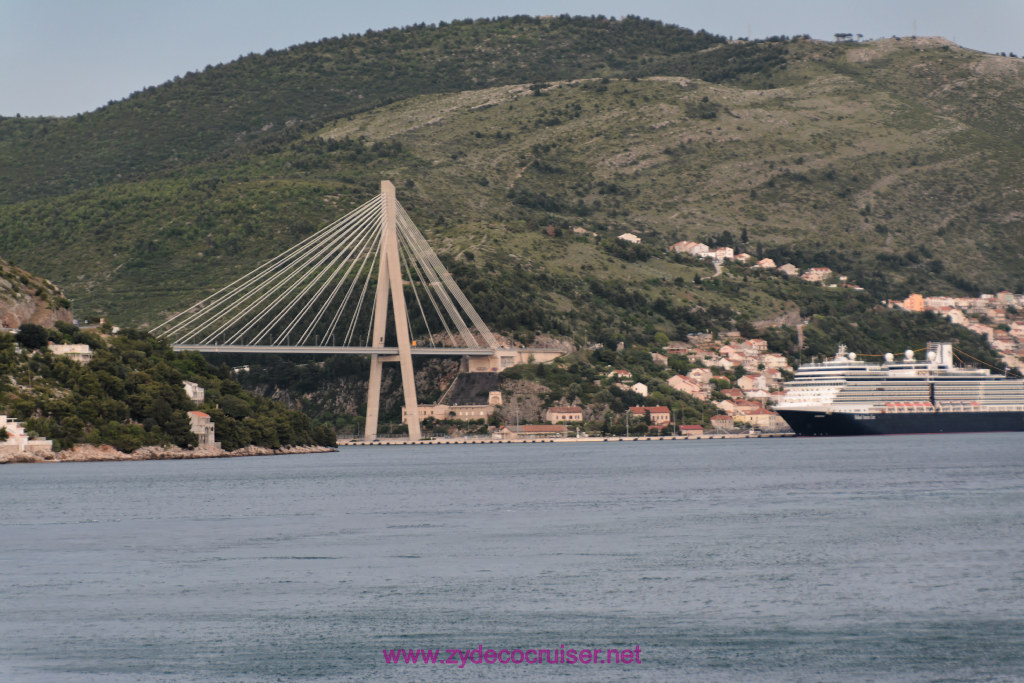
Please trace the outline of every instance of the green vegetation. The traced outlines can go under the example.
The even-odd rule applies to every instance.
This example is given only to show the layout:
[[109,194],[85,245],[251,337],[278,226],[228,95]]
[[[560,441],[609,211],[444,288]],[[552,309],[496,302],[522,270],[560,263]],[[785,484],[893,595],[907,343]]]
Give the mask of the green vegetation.
[[[313,423],[305,414],[283,408],[279,403],[245,393],[226,366],[214,369],[198,354],[175,354],[166,343],[143,332],[126,330],[107,338],[63,322],[51,330],[24,323],[17,336],[0,332],[0,411],[22,421],[30,432],[53,440],[55,449],[71,448],[76,443],[109,444],[126,453],[146,445],[192,447],[196,441],[186,412],[199,409],[214,418],[217,439],[227,451],[251,445],[271,447],[300,444],[334,445],[336,438],[333,429]],[[51,353],[45,346],[46,342],[88,344],[95,356],[86,365]],[[186,379],[205,388],[205,402],[199,407],[187,398],[182,383]]]
[[[376,32],[251,56],[155,87],[92,113],[69,119],[7,119],[0,122],[0,230],[11,258],[63,285],[82,318],[104,316],[122,324],[154,324],[374,196],[383,176],[397,181],[400,200],[459,278],[475,290],[474,301],[495,328],[526,340],[540,331],[591,339],[610,328],[616,336],[652,324],[669,332],[677,323],[653,308],[662,299],[675,310],[697,311],[694,327],[725,324],[738,316],[764,320],[794,309],[794,302],[770,295],[775,286],[750,277],[739,295],[710,281],[708,264],[670,258],[665,247],[681,238],[712,241],[802,267],[828,266],[868,289],[875,300],[920,291],[949,294],[1024,288],[1019,195],[1005,191],[1024,171],[1021,118],[1006,103],[1021,100],[1023,63],[920,40],[827,44],[801,39],[726,44],[722,38],[638,19],[518,17]],[[639,248],[619,244],[614,236],[628,230],[644,239]],[[730,317],[711,313],[718,306],[736,310]],[[615,303],[602,296],[609,289],[621,294]]]

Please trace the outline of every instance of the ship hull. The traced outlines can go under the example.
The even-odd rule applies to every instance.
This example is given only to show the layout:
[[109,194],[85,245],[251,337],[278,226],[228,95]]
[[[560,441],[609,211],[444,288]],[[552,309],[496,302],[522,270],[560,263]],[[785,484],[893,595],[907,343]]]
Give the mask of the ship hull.
[[1024,412],[1018,411],[944,413],[892,413],[858,414],[817,411],[789,410],[782,409],[777,411],[798,436],[837,436],[905,434],[1009,431],[1024,431]]

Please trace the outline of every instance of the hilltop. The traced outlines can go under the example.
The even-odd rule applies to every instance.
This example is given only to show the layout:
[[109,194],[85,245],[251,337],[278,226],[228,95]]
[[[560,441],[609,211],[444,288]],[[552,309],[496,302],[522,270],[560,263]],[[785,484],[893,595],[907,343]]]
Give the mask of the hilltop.
[[[587,340],[648,339],[659,330],[673,338],[692,331],[822,315],[858,317],[881,299],[919,291],[955,294],[1023,288],[1022,192],[1024,61],[973,52],[933,38],[830,44],[796,37],[745,43],[637,18],[513,18],[398,29],[326,40],[214,66],[72,119],[7,119],[0,122],[0,227],[12,259],[60,283],[83,315],[153,325],[375,195],[381,177],[395,180],[400,199],[490,325],[525,342],[540,331]],[[708,263],[668,254],[667,246],[684,238],[731,246],[801,267],[828,266],[867,291],[827,290],[731,264],[718,277]],[[638,247],[614,239],[625,230],[642,237]]]

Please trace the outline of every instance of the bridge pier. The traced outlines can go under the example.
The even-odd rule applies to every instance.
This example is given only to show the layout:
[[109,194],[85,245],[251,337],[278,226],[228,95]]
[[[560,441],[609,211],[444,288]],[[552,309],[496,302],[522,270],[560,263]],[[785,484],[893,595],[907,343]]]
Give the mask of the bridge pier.
[[[387,324],[389,297],[393,309],[403,389],[410,440],[418,441],[421,437],[420,419],[416,394],[406,305],[402,281],[399,255],[396,217],[397,213],[395,187],[390,181],[381,180],[381,193],[383,200],[382,215],[383,219],[372,338],[375,347],[384,347]],[[369,442],[377,438],[382,370],[384,360],[395,360],[394,356],[372,354],[370,371],[364,439]]]

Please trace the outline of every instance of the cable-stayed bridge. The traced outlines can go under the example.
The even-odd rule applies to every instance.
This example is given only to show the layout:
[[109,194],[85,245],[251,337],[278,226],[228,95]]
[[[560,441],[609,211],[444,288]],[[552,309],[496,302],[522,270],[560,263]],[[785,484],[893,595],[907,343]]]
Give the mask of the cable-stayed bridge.
[[492,356],[497,370],[500,345],[396,198],[394,184],[382,180],[380,195],[153,329],[170,340],[174,349],[213,353],[369,354],[371,360],[365,439],[375,439],[379,412],[382,364],[393,360],[400,364],[410,439],[418,440],[421,435],[411,356]]

